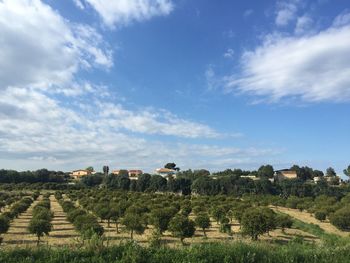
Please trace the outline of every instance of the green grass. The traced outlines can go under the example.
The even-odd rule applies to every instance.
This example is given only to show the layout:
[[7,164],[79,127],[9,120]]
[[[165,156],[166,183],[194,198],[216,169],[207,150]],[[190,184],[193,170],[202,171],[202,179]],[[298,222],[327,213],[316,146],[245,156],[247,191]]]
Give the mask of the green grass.
[[[326,246],[339,247],[345,246],[350,243],[350,238],[345,237],[341,237],[337,235],[329,233],[327,233],[321,228],[317,225],[312,223],[306,223],[294,218],[293,219],[293,227],[309,233],[320,238],[324,243]],[[350,258],[349,261],[350,263]]]
[[291,244],[284,246],[276,246],[261,242],[250,244],[236,242],[229,244],[222,244],[216,243],[197,245],[177,249],[163,248],[145,248],[133,243],[128,243],[100,250],[92,250],[82,249],[78,250],[41,248],[37,249],[21,249],[0,251],[0,262],[15,263],[27,263],[31,262],[44,263],[62,263],[66,262],[73,263],[81,262],[96,263],[114,262],[161,263],[167,262],[176,263],[203,263],[230,262],[255,263],[255,262],[270,263],[277,263],[281,262],[290,263],[302,262],[313,263],[324,263],[332,262],[343,263],[350,261],[350,246],[322,248],[317,246],[301,244]]

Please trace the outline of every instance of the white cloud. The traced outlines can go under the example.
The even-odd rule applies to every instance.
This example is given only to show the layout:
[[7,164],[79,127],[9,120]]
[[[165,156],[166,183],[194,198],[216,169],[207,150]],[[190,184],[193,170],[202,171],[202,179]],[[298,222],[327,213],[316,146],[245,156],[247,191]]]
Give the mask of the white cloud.
[[81,0],[73,0],[75,4],[78,8],[83,9],[81,10],[85,9],[85,7],[82,2]]
[[333,23],[334,26],[337,27],[346,25],[350,24],[350,13],[349,11],[345,11],[343,12],[335,18],[334,22]]
[[285,26],[289,24],[292,21],[296,19],[296,15],[298,10],[298,5],[300,2],[300,0],[283,0],[285,1],[281,1],[277,2],[277,8],[275,22],[277,26]]
[[0,63],[0,90],[10,86],[20,86],[43,87],[47,88],[54,85],[63,85],[69,83],[72,79],[74,74],[82,67],[90,67],[98,65],[108,67],[112,66],[111,51],[104,49],[101,36],[93,29],[84,25],[73,24],[64,19],[47,5],[38,0],[5,0],[0,2],[0,30],[1,34]]
[[328,29],[312,35],[306,35],[298,37],[289,37],[277,35],[271,35],[267,36],[263,44],[252,51],[244,53],[241,63],[243,72],[241,76],[231,76],[226,79],[228,91],[237,91],[254,95],[272,102],[279,102],[282,98],[293,99],[297,99],[306,102],[314,102],[327,101],[338,102],[350,100],[350,25],[339,27],[332,27]]
[[[216,163],[222,158],[244,159],[246,163],[253,162],[257,159],[278,154],[274,149],[268,149],[222,147],[210,145],[172,142],[164,142],[159,139],[145,139],[138,136],[144,134],[165,134],[185,137],[210,136],[215,135],[208,127],[180,119],[173,115],[149,112],[137,113],[126,110],[122,107],[99,101],[91,102],[85,101],[83,114],[76,108],[69,108],[44,94],[39,90],[34,90],[19,88],[6,89],[0,98],[0,136],[0,165],[7,167],[12,163],[16,162],[16,168],[45,167],[64,170],[84,167],[90,164],[100,166],[107,163],[115,167],[139,167],[150,170],[171,160],[181,163],[183,166],[195,168],[205,167],[222,168]],[[233,161],[224,165],[235,165]]]
[[174,6],[171,0],[119,0],[115,1],[107,0],[84,0],[95,9],[102,18],[104,23],[109,27],[121,26],[130,23],[134,21],[140,22],[141,21],[148,20],[153,17],[158,16],[162,16],[167,15],[173,10]]
[[305,33],[305,32],[310,33],[310,29],[313,23],[313,19],[310,17],[306,15],[303,16],[299,17],[298,18],[296,24],[295,30],[295,34],[299,34],[298,35]]
[[[42,167],[65,170],[93,165],[99,167],[107,163],[114,167],[138,167],[151,169],[170,161],[175,161],[185,166],[194,168],[218,166],[219,160],[225,157],[225,165],[232,165],[239,160],[246,163],[275,153],[267,149],[247,149],[188,143],[179,144],[176,138],[215,138],[223,136],[207,125],[181,118],[164,110],[145,109],[131,110],[114,101],[108,87],[94,85],[85,80],[78,80],[77,75],[83,68],[92,71],[94,67],[102,66],[109,69],[113,64],[111,53],[101,35],[92,28],[81,24],[74,24],[68,21],[46,4],[38,0],[0,0],[0,147],[0,166],[5,168],[26,169],[36,169]],[[121,18],[111,19],[112,23],[146,19],[161,12],[165,14],[168,1],[136,1],[137,12],[133,7],[127,7],[132,1],[117,1],[121,6]],[[158,135],[174,136],[167,142],[167,137]],[[142,6],[143,3],[151,6]],[[156,139],[151,135],[157,135]]]
[[224,57],[227,58],[232,58],[234,55],[234,50],[230,48],[229,49],[228,48],[224,54]]

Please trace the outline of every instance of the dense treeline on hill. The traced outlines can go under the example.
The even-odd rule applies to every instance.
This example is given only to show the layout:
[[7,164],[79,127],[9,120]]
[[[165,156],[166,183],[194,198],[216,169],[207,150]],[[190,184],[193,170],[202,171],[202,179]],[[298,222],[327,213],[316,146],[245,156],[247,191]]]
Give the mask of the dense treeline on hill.
[[[168,180],[159,175],[141,174],[137,180],[131,180],[127,173],[117,175],[111,174],[107,175],[99,173],[82,177],[81,181],[73,185],[67,185],[69,176],[67,173],[51,171],[44,169],[31,172],[32,171],[19,172],[11,170],[0,170],[0,181],[2,189],[10,190],[13,189],[13,183],[24,188],[33,189],[53,189],[57,190],[72,189],[79,189],[89,187],[104,187],[109,189],[142,192],[165,192],[180,193],[184,195],[196,194],[205,195],[215,195],[222,194],[238,196],[245,194],[265,194],[285,196],[312,197],[323,195],[334,196],[339,199],[347,193],[349,189],[348,185],[340,185],[336,180],[333,182],[326,182],[326,180],[321,180],[316,184],[311,180],[315,177],[324,178],[324,173],[318,170],[314,170],[309,167],[301,167],[294,165],[290,169],[296,171],[298,176],[296,179],[280,180],[271,181],[274,175],[274,168],[270,165],[263,165],[256,171],[244,171],[240,169],[229,169],[211,174],[206,170],[187,170],[178,172],[175,177],[169,177]],[[326,172],[326,176],[332,176],[336,179],[334,169],[330,168]],[[250,177],[258,178],[260,180],[254,180]]]
[[24,171],[20,172],[13,170],[9,170],[1,169],[0,172],[0,183],[46,183],[50,182],[57,183],[62,183],[67,181],[67,176],[68,175],[63,172],[59,171],[50,171],[46,169],[42,169],[35,171]]
[[[298,175],[298,179],[281,180],[277,180],[273,182],[269,180],[274,174],[273,167],[264,167],[254,172],[238,170],[227,170],[213,174],[211,174],[206,170],[188,170],[177,173],[176,178],[170,177],[168,180],[159,175],[141,174],[137,180],[130,180],[128,176],[124,174],[120,175],[111,174],[107,176],[97,174],[83,177],[80,184],[90,187],[101,185],[109,189],[143,192],[167,192],[180,193],[186,195],[192,194],[211,195],[225,194],[229,195],[240,196],[244,194],[266,194],[286,196],[312,197],[320,195],[324,195],[335,196],[340,199],[350,188],[346,185],[338,186],[331,185],[325,181],[321,181],[316,184],[310,180],[321,172],[302,167],[297,170]],[[244,176],[246,175],[254,175],[260,180],[253,180]],[[294,166],[295,170],[298,167]]]

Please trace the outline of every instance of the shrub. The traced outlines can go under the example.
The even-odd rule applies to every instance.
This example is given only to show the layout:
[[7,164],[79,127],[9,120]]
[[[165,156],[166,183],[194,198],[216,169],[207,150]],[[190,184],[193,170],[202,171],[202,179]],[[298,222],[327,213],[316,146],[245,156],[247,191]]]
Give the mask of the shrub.
[[289,215],[283,214],[277,214],[276,219],[277,226],[281,228],[283,233],[285,230],[285,228],[291,228],[293,224],[293,220],[292,219]]
[[325,211],[324,211],[318,210],[320,211],[316,211],[315,214],[315,218],[318,220],[322,221],[326,220],[327,215]]
[[333,225],[342,230],[349,230],[350,228],[350,209],[349,205],[338,210],[333,214],[330,217],[330,221]]

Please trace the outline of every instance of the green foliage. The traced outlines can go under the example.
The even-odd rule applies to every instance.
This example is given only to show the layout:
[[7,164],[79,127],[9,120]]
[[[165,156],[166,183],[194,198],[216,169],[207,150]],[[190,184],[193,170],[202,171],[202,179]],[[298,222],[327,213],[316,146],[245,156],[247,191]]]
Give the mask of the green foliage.
[[270,165],[265,165],[261,166],[258,170],[258,176],[261,177],[272,178],[274,175],[274,170],[272,166]]
[[45,196],[44,194],[44,199],[38,203],[36,205],[33,209],[32,216],[32,218],[29,223],[28,228],[29,233],[34,234],[38,237],[37,244],[39,246],[40,238],[45,235],[48,235],[52,228],[52,226],[51,221],[53,217],[53,213],[50,210],[50,202],[48,198],[49,198],[50,194],[48,192]]
[[[80,215],[76,217],[73,223],[75,227],[77,230],[78,231],[84,235],[88,235],[89,237],[94,233],[100,236],[102,235],[104,231],[102,226],[97,223],[96,217],[90,214],[83,214],[85,215]],[[91,234],[91,235],[89,234],[90,232]]]
[[345,169],[343,171],[346,176],[350,177],[350,165]]
[[193,236],[195,232],[195,225],[194,221],[190,220],[189,218],[182,215],[176,215],[176,216],[172,218],[169,224],[169,230],[172,232],[173,236],[179,238],[182,244],[184,244],[184,238],[188,238]]
[[200,213],[196,216],[195,221],[196,226],[202,229],[204,237],[206,237],[206,229],[208,229],[211,225],[209,214],[201,212],[203,213]]
[[34,250],[28,249],[0,250],[0,262],[13,263],[30,263],[34,262],[43,263],[55,263],[59,262],[72,263],[82,262],[115,263],[146,263],[150,262],[155,263],[180,263],[184,262],[189,263],[214,263],[221,262],[226,263],[230,262],[265,263],[278,263],[282,262],[287,263],[327,263],[331,262],[344,263],[348,263],[350,256],[350,250],[346,247],[339,248],[310,246],[305,244],[301,240],[293,242],[289,245],[278,247],[271,245],[255,243],[251,244],[236,242],[229,244],[209,244],[195,245],[188,248],[175,249],[169,248],[148,248],[140,246],[134,243],[123,243],[120,245],[102,249],[100,250],[93,247],[88,249],[70,250],[62,248],[56,249],[43,248]]
[[40,239],[44,234],[48,235],[52,228],[52,224],[48,220],[42,219],[33,218],[30,222],[28,228],[29,233],[34,234],[38,237],[37,245],[38,243],[39,245]]
[[271,230],[276,226],[275,223],[275,215],[273,211],[271,209],[262,207],[254,207],[247,209],[244,213],[241,221],[243,233],[249,235],[252,239],[253,240],[257,240],[259,235],[266,233]]
[[232,236],[232,232],[230,221],[228,218],[224,217],[225,218],[221,218],[220,223],[219,231],[223,233],[225,233],[229,235],[230,236]]
[[316,211],[315,214],[315,218],[318,220],[322,221],[326,220],[327,214],[325,211],[319,210],[320,211]]
[[330,217],[330,221],[333,225],[342,230],[350,230],[350,206],[346,206],[338,210],[333,214]]
[[127,211],[122,221],[122,223],[126,228],[129,232],[130,230],[131,239],[133,239],[133,236],[134,232],[138,234],[143,234],[146,227],[146,221],[144,217],[140,214],[133,211],[129,211],[128,213]]
[[336,176],[336,172],[335,172],[334,168],[330,167],[328,168],[327,168],[326,172],[326,176],[332,177]]
[[169,223],[171,219],[175,214],[177,212],[169,208],[163,208],[161,209],[155,209],[151,211],[150,216],[150,223],[154,225],[154,226],[159,232],[161,234],[168,229],[168,227]]
[[218,224],[222,218],[225,217],[226,212],[224,207],[223,206],[220,206],[212,208],[211,213],[212,217],[215,219]]
[[283,233],[285,229],[286,228],[291,228],[293,224],[293,220],[292,219],[288,214],[281,214],[281,213],[276,215],[276,222],[277,226],[281,228],[282,230]]
[[3,215],[0,215],[0,234],[6,233],[9,228],[10,224],[10,220],[7,216]]

